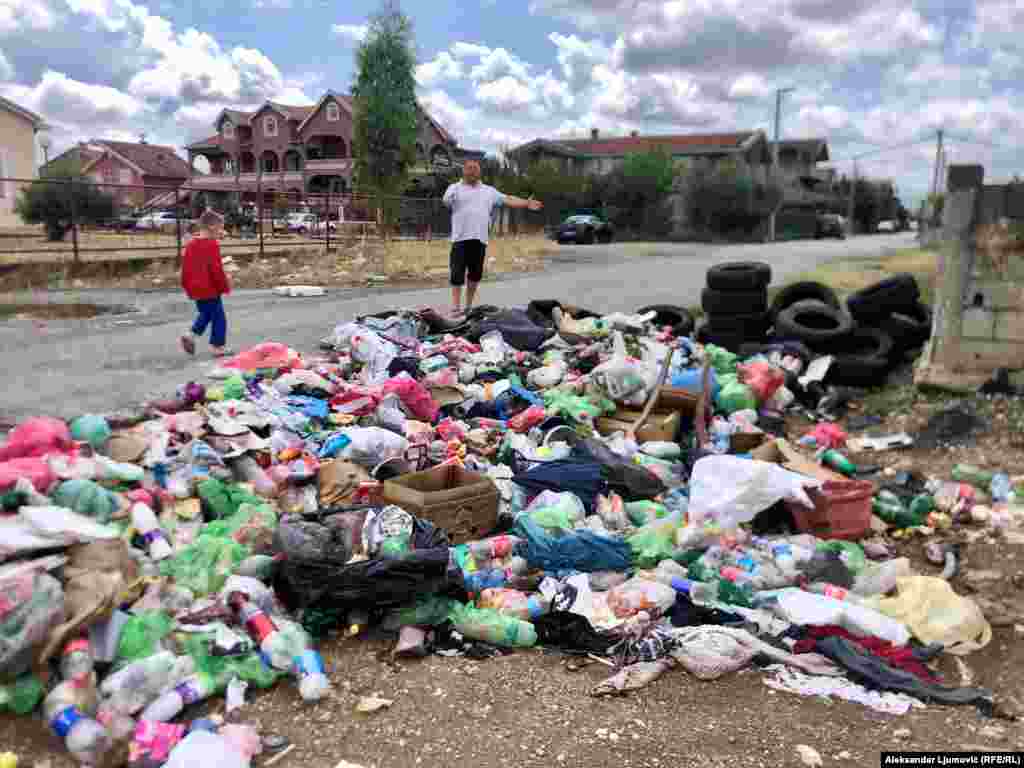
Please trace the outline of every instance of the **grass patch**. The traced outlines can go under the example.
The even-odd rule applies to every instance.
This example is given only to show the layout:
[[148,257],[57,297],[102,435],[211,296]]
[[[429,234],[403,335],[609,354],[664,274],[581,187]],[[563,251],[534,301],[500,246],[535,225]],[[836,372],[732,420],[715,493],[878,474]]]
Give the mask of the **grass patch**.
[[[387,242],[386,270],[388,274],[396,276],[412,276],[429,279],[448,275],[451,244],[446,238],[431,241],[413,240],[392,240]],[[487,249],[487,272],[491,274],[526,271],[538,267],[549,254],[558,249],[551,241],[543,236],[524,236],[520,237],[502,237],[491,239]]]
[[[828,285],[843,298],[853,293],[894,275],[902,273],[912,274],[917,280],[921,291],[922,301],[929,304],[933,302],[939,252],[935,249],[911,248],[898,250],[884,256],[858,259],[845,259],[828,263],[794,277],[787,282],[814,281]],[[781,288],[771,288],[769,298],[773,299]]]
[[933,404],[948,402],[951,398],[949,393],[936,390],[919,389],[912,384],[897,386],[889,386],[871,390],[864,396],[862,402],[865,413],[884,414],[892,414],[909,413],[914,406],[924,403]]

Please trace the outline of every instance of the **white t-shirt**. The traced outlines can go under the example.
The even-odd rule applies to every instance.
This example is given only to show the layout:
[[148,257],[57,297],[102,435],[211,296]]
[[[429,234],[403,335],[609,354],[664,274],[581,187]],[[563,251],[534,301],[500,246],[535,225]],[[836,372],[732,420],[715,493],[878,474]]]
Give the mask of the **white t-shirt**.
[[481,182],[471,186],[462,181],[449,186],[443,197],[443,203],[452,209],[452,220],[451,241],[478,240],[487,244],[492,211],[495,207],[503,205],[505,196],[493,187]]

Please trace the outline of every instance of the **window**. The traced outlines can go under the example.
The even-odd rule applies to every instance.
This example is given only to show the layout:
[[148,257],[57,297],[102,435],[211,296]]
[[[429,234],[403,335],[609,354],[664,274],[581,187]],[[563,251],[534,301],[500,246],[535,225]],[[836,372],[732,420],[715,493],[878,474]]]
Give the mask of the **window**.
[[[6,161],[6,149],[0,148],[0,179],[6,176],[7,172]],[[0,181],[0,199],[7,197],[7,181]]]
[[276,137],[278,134],[278,123],[276,117],[268,116],[263,119],[264,135],[268,137]]
[[120,184],[131,184],[133,181],[133,174],[131,168],[121,168],[120,171]]
[[224,138],[229,139],[233,139],[235,136],[235,128],[233,124],[229,121],[225,121],[223,125],[223,134]]
[[326,105],[326,118],[328,122],[336,122],[340,120],[340,110],[338,104],[333,102],[331,102]]

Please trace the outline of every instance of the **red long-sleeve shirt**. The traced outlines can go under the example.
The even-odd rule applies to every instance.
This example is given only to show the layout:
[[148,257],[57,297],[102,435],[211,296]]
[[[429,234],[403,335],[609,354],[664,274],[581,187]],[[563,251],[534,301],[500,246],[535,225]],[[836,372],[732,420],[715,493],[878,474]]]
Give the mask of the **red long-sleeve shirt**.
[[209,300],[231,292],[231,288],[224,271],[220,253],[219,244],[216,239],[196,237],[187,244],[183,255],[181,277],[182,286],[191,300]]

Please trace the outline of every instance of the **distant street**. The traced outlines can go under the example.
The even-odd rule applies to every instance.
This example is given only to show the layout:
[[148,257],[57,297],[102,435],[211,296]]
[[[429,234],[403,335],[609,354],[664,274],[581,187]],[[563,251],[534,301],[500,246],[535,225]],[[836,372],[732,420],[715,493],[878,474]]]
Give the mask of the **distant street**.
[[[67,416],[126,408],[155,395],[172,393],[177,386],[191,380],[203,381],[212,363],[204,346],[196,358],[185,358],[176,341],[192,320],[192,307],[181,293],[163,291],[150,293],[112,291],[65,292],[59,300],[135,305],[140,312],[85,320],[36,323],[29,321],[0,321],[0,348],[5,370],[4,394],[0,406],[0,420],[13,421],[40,414]],[[650,303],[698,304],[707,268],[727,261],[760,260],[772,264],[775,284],[824,262],[847,258],[869,258],[893,249],[915,246],[913,232],[894,235],[861,236],[842,241],[804,241],[766,245],[720,246],[665,243],[618,243],[589,246],[563,246],[544,272],[499,279],[482,284],[480,302],[518,307],[533,299],[555,298],[598,311],[629,311]],[[244,291],[228,297],[229,345],[238,350],[264,340],[279,341],[309,352],[335,325],[362,314],[400,307],[443,306],[449,300],[447,286],[414,290],[364,289],[331,291],[326,297],[286,299],[265,291]],[[6,296],[4,301],[30,298]]]

